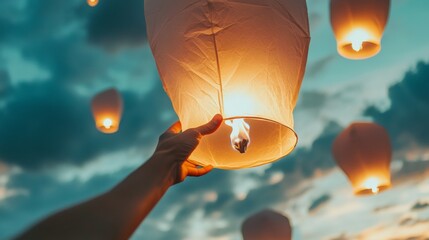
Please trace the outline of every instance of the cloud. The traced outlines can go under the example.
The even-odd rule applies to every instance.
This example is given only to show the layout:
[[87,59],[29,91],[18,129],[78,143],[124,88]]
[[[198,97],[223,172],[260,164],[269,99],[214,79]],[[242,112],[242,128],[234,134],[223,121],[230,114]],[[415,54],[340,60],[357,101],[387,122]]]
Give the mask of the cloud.
[[[77,93],[69,88],[53,81],[42,82],[22,83],[13,88],[9,92],[11,96],[0,111],[0,131],[3,135],[0,139],[0,159],[10,164],[19,166],[26,169],[36,169],[66,164],[82,164],[102,154],[138,146],[138,144],[149,146],[155,144],[160,131],[168,126],[172,120],[161,121],[166,111],[171,111],[171,106],[169,100],[164,94],[160,83],[148,94],[141,97],[131,92],[123,92],[124,112],[120,130],[116,135],[105,135],[97,131],[94,125],[90,109],[90,99]],[[157,107],[153,107],[155,102]]]
[[146,41],[146,26],[144,14],[144,0],[112,0],[110,1],[101,1],[90,15],[87,26],[88,26],[88,40],[95,44],[100,45],[109,50],[115,50],[122,47],[143,45]]
[[311,78],[315,77],[325,70],[325,69],[329,64],[335,60],[336,56],[335,54],[331,54],[321,58],[310,64],[306,72],[306,76],[310,77]]
[[298,106],[300,110],[304,109],[308,110],[319,111],[325,106],[328,100],[328,96],[325,93],[316,91],[305,91],[301,93],[300,101]]
[[389,89],[388,94],[390,102],[390,107],[385,110],[381,110],[374,106],[369,106],[364,112],[365,115],[370,117],[377,123],[385,127],[389,133],[393,148],[394,154],[396,158],[403,159],[401,169],[393,174],[393,179],[396,183],[425,176],[429,173],[429,162],[426,157],[429,145],[429,129],[427,125],[429,121],[429,96],[426,91],[429,87],[429,63],[423,62],[418,62],[415,68],[406,72],[401,81],[393,85]]
[[11,86],[10,85],[10,78],[8,72],[4,70],[0,69],[0,97],[4,97],[8,91]]
[[414,180],[419,178],[424,179],[429,173],[429,161],[422,160],[418,160],[410,161],[405,160],[401,162],[402,164],[401,168],[396,172],[393,173],[393,177],[394,184],[404,182],[408,180]]
[[89,180],[84,182],[76,180],[65,182],[60,182],[55,178],[49,175],[41,173],[32,173],[26,172],[14,175],[9,181],[7,185],[7,189],[20,189],[25,190],[26,194],[22,195],[11,196],[5,200],[0,202],[0,238],[3,239],[8,239],[41,218],[46,216],[47,214],[88,198],[105,191],[118,182],[131,170],[125,169],[114,174],[95,176]]
[[310,213],[318,210],[319,209],[331,199],[331,196],[329,194],[325,194],[321,196],[313,201],[310,206],[308,210]]
[[377,207],[373,209],[373,212],[377,213],[388,210],[394,207],[396,205],[390,204],[386,205],[385,205]]
[[[275,163],[270,167],[264,171],[263,175],[249,174],[253,180],[257,182],[257,186],[249,191],[243,199],[239,199],[232,189],[224,186],[230,186],[241,183],[235,180],[234,173],[230,171],[217,170],[206,177],[193,181],[186,183],[170,197],[178,202],[187,201],[185,203],[194,207],[187,210],[186,215],[176,216],[172,222],[182,219],[187,219],[195,213],[199,211],[204,212],[204,218],[208,221],[216,222],[219,218],[223,220],[226,224],[216,225],[212,224],[209,228],[209,235],[215,237],[219,237],[238,232],[242,221],[251,214],[266,208],[270,208],[304,193],[308,188],[300,185],[305,179],[316,174],[316,172],[331,169],[335,166],[330,153],[332,141],[341,130],[341,126],[331,121],[310,148],[302,148],[298,149],[290,156]],[[203,202],[203,200],[196,200],[188,201],[181,195],[188,196],[196,195],[201,197],[197,199],[202,199],[203,193],[213,191],[217,193],[217,197],[215,201],[209,202]],[[284,177],[279,181],[273,183],[269,181],[272,174],[281,172],[284,173]],[[159,207],[165,214],[175,206],[165,206],[163,205]],[[180,195],[175,195],[180,191]]]
[[[98,8],[89,8],[85,1],[74,1],[60,2],[53,0],[35,1],[8,1],[0,3],[1,12],[0,25],[9,26],[0,30],[0,35],[4,33],[7,37],[2,43],[13,50],[25,61],[31,62],[48,74],[41,79],[36,77],[19,81],[10,78],[6,71],[0,71],[0,131],[2,135],[0,142],[0,161],[19,166],[27,170],[36,170],[66,164],[81,165],[103,154],[131,148],[150,149],[156,142],[159,133],[175,120],[169,100],[155,74],[150,74],[150,79],[140,79],[149,76],[136,70],[145,70],[145,67],[133,63],[142,61],[144,65],[152,66],[146,62],[152,60],[142,48],[129,54],[125,52],[111,54],[89,45],[86,40],[85,27],[88,17],[105,16],[101,13],[95,15],[95,11],[112,10],[110,4],[129,4],[118,1],[101,1]],[[117,134],[108,136],[97,132],[94,126],[89,106],[91,95],[103,88],[118,85],[123,89],[125,108],[121,129]],[[4,62],[8,61],[8,54],[3,54]],[[20,68],[20,66],[7,66],[11,68]],[[140,2],[134,1],[134,7]],[[144,53],[142,57],[136,55]]]
[[408,71],[400,82],[390,87],[388,95],[391,103],[390,108],[384,111],[380,110],[373,106],[367,108],[364,113],[368,116],[372,117],[374,121],[385,127],[389,133],[396,152],[398,153],[402,150],[408,152],[412,149],[423,149],[429,147],[429,128],[427,127],[429,120],[429,95],[426,93],[429,88],[429,63],[419,62],[414,70]]
[[424,202],[418,201],[420,202],[416,202],[411,209],[412,210],[419,210],[429,207],[429,202]]
[[331,147],[334,140],[338,134],[342,131],[342,127],[335,122],[329,122],[319,137],[317,137],[309,148],[299,148],[294,151],[283,160],[274,163],[271,168],[267,170],[268,173],[278,171],[285,172],[283,173],[288,174],[300,172],[303,177],[310,177],[314,175],[317,171],[322,170],[328,170],[335,167],[331,152]]
[[351,239],[344,234],[340,234],[339,236],[329,239],[332,240],[348,240]]
[[310,13],[309,14],[309,18],[311,29],[313,30],[317,28],[322,24],[323,18],[322,14],[321,14],[317,12],[312,12]]

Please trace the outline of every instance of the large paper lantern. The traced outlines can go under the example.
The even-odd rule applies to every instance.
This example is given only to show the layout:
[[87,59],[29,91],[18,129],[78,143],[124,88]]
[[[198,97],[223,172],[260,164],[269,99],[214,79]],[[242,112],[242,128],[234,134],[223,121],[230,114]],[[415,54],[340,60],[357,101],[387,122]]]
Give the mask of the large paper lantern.
[[331,24],[337,41],[337,47],[339,54],[348,59],[362,59],[369,58],[377,54],[381,49],[381,39],[388,19],[390,4],[390,0],[331,0],[330,7]]
[[384,128],[374,123],[353,123],[340,134],[335,140],[333,144],[333,155],[339,167],[344,171],[351,183],[354,189],[354,193],[358,195],[365,194],[375,194],[389,188],[391,184],[390,170],[391,154],[391,147],[389,137]]
[[104,91],[98,94],[93,98],[92,103],[92,110],[95,123],[98,130],[104,133],[114,133],[118,131],[121,119],[123,106],[122,99],[120,94],[117,90],[112,88]]
[[287,217],[271,210],[264,210],[251,216],[244,221],[242,225],[242,230],[243,240],[291,240],[292,236],[292,229],[289,221]]
[[184,130],[207,123],[216,113],[221,113],[226,121],[217,132],[203,138],[200,144],[190,157],[194,163],[202,165],[210,164],[218,168],[233,169],[257,166],[275,161],[293,150],[297,142],[297,137],[293,129],[293,110],[295,106],[305,70],[310,37],[306,4],[305,0],[248,0],[244,1],[230,0],[145,0],[145,9],[148,37],[164,87],[182,124]]

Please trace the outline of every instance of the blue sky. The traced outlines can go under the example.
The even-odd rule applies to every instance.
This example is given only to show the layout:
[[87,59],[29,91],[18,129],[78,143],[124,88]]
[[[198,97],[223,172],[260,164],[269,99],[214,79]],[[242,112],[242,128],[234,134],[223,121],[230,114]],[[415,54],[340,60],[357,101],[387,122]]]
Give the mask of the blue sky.
[[[256,168],[234,171],[216,170],[203,178],[189,179],[171,189],[134,235],[134,239],[168,240],[175,239],[240,240],[240,224],[249,215],[264,208],[272,208],[289,216],[293,226],[295,240],[397,239],[427,239],[429,224],[429,114],[429,34],[427,30],[429,2],[425,0],[392,0],[390,16],[382,43],[382,50],[376,57],[363,61],[352,61],[341,58],[336,52],[336,46],[329,22],[329,0],[307,0],[312,37],[306,74],[295,114],[295,128],[299,136],[299,145],[291,155],[273,164]],[[1,0],[0,5],[0,239],[5,239],[21,231],[48,213],[107,190],[148,158],[152,152],[159,134],[177,119],[168,98],[162,89],[156,67],[146,40],[142,0],[101,0],[97,8],[89,8],[83,0],[58,1],[54,0]],[[394,188],[375,196],[356,197],[342,172],[335,166],[330,153],[332,141],[339,132],[350,123],[358,120],[370,120],[382,125],[389,131],[394,149],[392,168]],[[125,108],[121,129],[118,134],[106,136],[96,131],[91,118],[89,99],[99,91],[112,86],[119,88],[124,96]]]

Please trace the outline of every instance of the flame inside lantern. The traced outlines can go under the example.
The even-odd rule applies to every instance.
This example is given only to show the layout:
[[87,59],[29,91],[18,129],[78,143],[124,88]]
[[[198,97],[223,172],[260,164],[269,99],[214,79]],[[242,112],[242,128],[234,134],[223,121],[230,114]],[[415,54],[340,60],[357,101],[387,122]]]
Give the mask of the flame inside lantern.
[[231,145],[233,148],[241,153],[245,153],[247,149],[250,144],[250,134],[249,136],[250,129],[250,125],[243,120],[245,119],[235,119],[231,120],[226,120],[225,123],[232,128],[232,131],[230,135]]

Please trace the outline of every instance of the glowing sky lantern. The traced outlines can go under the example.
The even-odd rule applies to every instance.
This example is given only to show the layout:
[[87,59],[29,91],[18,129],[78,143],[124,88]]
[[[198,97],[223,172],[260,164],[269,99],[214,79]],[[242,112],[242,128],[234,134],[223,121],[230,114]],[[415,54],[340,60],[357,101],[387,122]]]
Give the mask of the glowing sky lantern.
[[390,4],[390,0],[331,0],[330,7],[331,24],[337,41],[337,47],[339,54],[348,59],[362,59],[369,58],[377,54],[381,49],[381,39],[388,19]]
[[339,166],[348,177],[354,189],[354,193],[358,195],[365,194],[375,194],[389,188],[391,184],[390,172],[391,152],[391,147],[389,137],[384,128],[374,123],[353,123],[338,136],[334,142],[333,147],[333,155]]
[[289,221],[287,217],[271,210],[264,210],[251,216],[244,221],[242,225],[242,230],[243,240],[291,240],[292,236],[292,229]]
[[87,4],[92,7],[94,7],[98,4],[99,0],[87,0]]
[[112,88],[104,91],[98,94],[93,98],[92,103],[92,110],[95,122],[97,129],[104,133],[114,133],[118,131],[121,119],[123,105],[121,95],[117,90]]
[[226,120],[217,132],[203,138],[200,144],[190,158],[194,163],[205,165],[210,164],[218,168],[233,169],[257,166],[275,161],[293,150],[297,142],[297,137],[293,129],[293,114],[306,65],[308,49],[310,39],[307,10],[305,0],[248,0],[244,2],[225,0],[145,0],[145,9],[148,37],[164,87],[185,130],[205,123],[219,112]]

